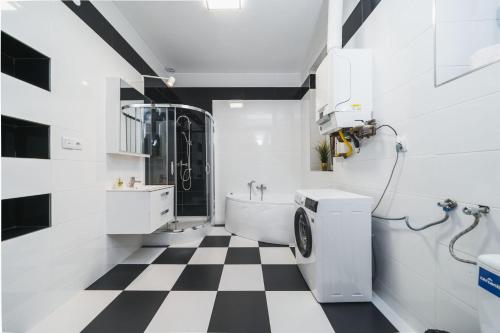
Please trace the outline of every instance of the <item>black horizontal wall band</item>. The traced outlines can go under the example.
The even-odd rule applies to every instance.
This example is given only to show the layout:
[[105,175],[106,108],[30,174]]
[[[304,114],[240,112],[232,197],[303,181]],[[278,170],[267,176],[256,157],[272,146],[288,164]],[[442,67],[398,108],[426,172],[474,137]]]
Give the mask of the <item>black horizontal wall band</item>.
[[155,72],[146,62],[134,49],[120,34],[111,24],[97,9],[90,1],[82,0],[79,6],[70,0],[63,0],[62,2],[93,30],[108,44],[117,52],[133,67],[142,75],[149,75],[158,76]]
[[212,113],[212,100],[300,100],[310,88],[294,87],[201,87],[191,88],[187,87],[173,88],[157,88],[145,87],[145,95],[156,103],[168,103],[185,104],[198,107]]
[[[315,88],[315,80],[314,75],[310,75],[306,79],[303,85],[298,87],[217,87],[167,88],[162,80],[149,78],[145,78],[145,95],[156,103],[177,103],[186,104],[199,107],[211,112],[212,110],[212,101],[217,99],[226,100],[234,99],[249,100],[300,100],[306,94],[308,90]],[[79,6],[70,0],[62,0],[63,3],[72,11],[117,52],[142,75],[146,75],[159,76],[154,71],[146,62],[107,20],[89,0],[82,0]]]
[[315,74],[310,74],[305,80],[303,83],[301,87],[303,88],[307,88],[306,93],[308,89],[315,89],[316,87],[316,81]]
[[342,46],[345,46],[352,37],[358,30],[380,2],[382,0],[360,0],[344,24],[342,30]]

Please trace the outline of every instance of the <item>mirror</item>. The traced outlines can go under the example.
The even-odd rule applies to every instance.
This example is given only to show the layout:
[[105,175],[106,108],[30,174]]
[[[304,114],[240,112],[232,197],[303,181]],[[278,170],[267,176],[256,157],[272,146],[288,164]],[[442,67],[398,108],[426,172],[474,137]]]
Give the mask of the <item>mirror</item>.
[[435,85],[438,86],[485,67],[500,60],[500,0],[435,0],[434,4],[435,54]]
[[123,80],[120,80],[120,139],[119,148],[121,152],[136,154],[149,154],[148,150],[149,145],[145,144],[146,137],[145,122],[145,115],[142,107],[132,107],[122,108],[127,105],[151,103],[151,100],[145,96],[139,91]]

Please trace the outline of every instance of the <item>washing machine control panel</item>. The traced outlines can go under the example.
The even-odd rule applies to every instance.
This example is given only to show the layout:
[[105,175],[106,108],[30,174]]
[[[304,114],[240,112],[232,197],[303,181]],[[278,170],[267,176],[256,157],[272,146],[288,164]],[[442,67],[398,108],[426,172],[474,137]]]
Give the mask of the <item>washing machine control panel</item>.
[[305,198],[305,201],[304,206],[308,209],[316,213],[317,212],[318,202],[314,200],[309,198]]

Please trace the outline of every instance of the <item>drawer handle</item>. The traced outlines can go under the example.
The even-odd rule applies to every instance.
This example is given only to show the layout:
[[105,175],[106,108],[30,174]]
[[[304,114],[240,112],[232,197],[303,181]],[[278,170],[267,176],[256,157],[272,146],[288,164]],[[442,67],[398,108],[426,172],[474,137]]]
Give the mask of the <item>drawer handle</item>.
[[170,192],[168,191],[163,193],[162,192],[161,196],[168,196]]
[[161,215],[164,215],[168,213],[169,211],[169,209],[167,209],[163,211],[162,210]]

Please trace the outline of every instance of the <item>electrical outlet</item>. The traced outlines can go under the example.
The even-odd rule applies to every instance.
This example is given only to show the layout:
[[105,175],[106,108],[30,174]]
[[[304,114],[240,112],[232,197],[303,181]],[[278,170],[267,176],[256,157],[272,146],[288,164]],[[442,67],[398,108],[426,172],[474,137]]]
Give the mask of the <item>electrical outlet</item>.
[[62,137],[62,147],[63,149],[78,150],[82,150],[82,145],[80,141],[80,140],[72,138],[66,137]]
[[407,143],[405,138],[401,136],[398,135],[396,138],[396,150],[399,152],[407,152]]

